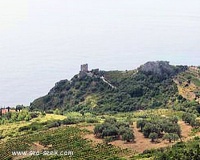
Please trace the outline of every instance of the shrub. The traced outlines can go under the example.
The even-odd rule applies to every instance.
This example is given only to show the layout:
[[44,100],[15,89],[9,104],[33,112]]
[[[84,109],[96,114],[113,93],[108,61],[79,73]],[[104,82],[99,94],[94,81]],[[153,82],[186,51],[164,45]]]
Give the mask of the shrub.
[[134,141],[135,137],[133,133],[133,131],[129,130],[126,131],[126,132],[122,134],[122,140],[127,141],[127,142]]
[[42,128],[44,124],[42,123],[34,122],[30,124],[31,125],[21,127],[17,130],[20,132],[25,131],[34,131],[42,129]]
[[86,121],[88,123],[98,123],[98,120],[94,118],[86,118],[85,122]]
[[21,127],[17,130],[20,132],[30,130],[30,126],[24,126],[22,127]]
[[39,113],[35,112],[30,112],[30,115],[31,119],[36,118],[39,116]]
[[137,124],[137,128],[140,128],[141,132],[142,131],[144,126],[145,126],[146,121],[144,120],[138,120],[136,126]]
[[132,131],[129,128],[129,124],[127,123],[121,122],[117,122],[117,120],[113,118],[109,118],[104,121],[104,123],[96,125],[94,129],[94,133],[97,137],[102,138],[112,137],[112,139],[116,139],[120,138],[120,134],[122,136],[123,140],[129,141],[134,140],[134,136]]
[[188,113],[187,112],[183,114],[182,119],[185,123],[189,123],[192,127],[196,127],[200,126],[199,122],[196,120],[196,116],[194,114]]
[[174,142],[178,140],[179,138],[180,137],[176,134],[172,133],[166,133],[163,137],[164,140],[167,140],[171,143],[173,139]]
[[154,132],[152,133],[150,133],[149,137],[151,140],[151,142],[154,142],[156,138],[157,139],[158,138],[158,134]]
[[67,118],[63,120],[62,119],[62,124],[67,125],[72,124],[76,124],[82,122],[84,122],[84,119],[82,118],[69,117]]
[[57,120],[58,121],[48,121],[46,127],[51,128],[55,127],[59,127],[61,125],[61,121]]
[[177,134],[180,138],[181,134],[181,129],[177,122],[177,117],[168,118],[160,117],[154,117],[148,120],[138,120],[137,123],[137,128],[142,128],[143,135],[147,138],[150,138],[150,134],[151,136],[152,142],[156,138],[152,137],[156,135],[154,134],[151,135],[151,133],[156,133],[158,137],[162,137],[163,136],[162,132],[168,133],[172,133]]

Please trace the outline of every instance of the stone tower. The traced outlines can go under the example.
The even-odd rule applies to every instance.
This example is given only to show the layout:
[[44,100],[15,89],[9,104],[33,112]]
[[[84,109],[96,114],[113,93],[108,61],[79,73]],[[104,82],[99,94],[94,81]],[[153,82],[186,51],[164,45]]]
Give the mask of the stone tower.
[[82,65],[81,66],[81,72],[88,72],[88,64],[84,64]]

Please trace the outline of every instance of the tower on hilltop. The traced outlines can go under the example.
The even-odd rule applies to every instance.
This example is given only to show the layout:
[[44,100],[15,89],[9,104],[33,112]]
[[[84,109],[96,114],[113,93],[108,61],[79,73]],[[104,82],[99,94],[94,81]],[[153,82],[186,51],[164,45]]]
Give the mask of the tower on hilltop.
[[81,72],[88,72],[88,64],[82,64],[81,67]]

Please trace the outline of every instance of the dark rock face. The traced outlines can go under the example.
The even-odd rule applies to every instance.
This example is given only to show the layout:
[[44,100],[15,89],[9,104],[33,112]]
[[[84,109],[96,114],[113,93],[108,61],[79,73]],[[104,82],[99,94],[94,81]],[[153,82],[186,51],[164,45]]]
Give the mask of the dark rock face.
[[159,76],[168,75],[166,76],[174,75],[176,72],[176,67],[169,64],[169,62],[165,61],[157,61],[155,62],[148,62],[138,68],[139,71],[144,73],[151,74]]

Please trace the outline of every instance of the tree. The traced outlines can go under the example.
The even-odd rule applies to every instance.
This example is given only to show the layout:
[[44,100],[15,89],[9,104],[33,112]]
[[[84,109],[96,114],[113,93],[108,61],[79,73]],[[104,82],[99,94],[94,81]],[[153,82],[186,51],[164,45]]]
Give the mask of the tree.
[[104,123],[96,125],[94,129],[94,133],[97,137],[104,138],[108,138],[112,140],[120,138],[120,135],[123,136],[124,140],[129,141],[134,140],[134,138],[133,131],[129,129],[129,124],[124,122],[117,122],[116,119],[110,118],[112,119],[106,119],[104,122]]
[[25,107],[22,105],[17,105],[15,110],[17,111],[15,112],[19,111],[19,112]]
[[127,129],[127,127],[121,126],[120,126],[119,130],[119,134],[122,135],[125,133],[126,133]]
[[194,114],[188,113],[184,113],[182,117],[182,119],[185,123],[189,123],[189,124],[193,123],[196,118]]
[[195,118],[192,118],[190,122],[190,124],[193,128],[196,124],[196,122]]
[[111,136],[116,136],[114,137],[118,136],[118,130],[113,124],[112,126],[105,128],[102,133],[102,137]]
[[166,127],[164,131],[168,133],[176,133],[180,138],[181,136],[181,129],[179,125],[177,124],[171,124],[169,123],[167,127]]
[[99,124],[95,126],[94,130],[94,134],[98,137],[102,137],[103,126],[100,124]]
[[152,133],[150,133],[149,137],[151,140],[151,142],[155,142],[155,138],[156,140],[158,138],[158,134],[154,132]]
[[163,136],[163,140],[168,140],[170,144],[171,143],[173,139],[174,143],[176,141],[180,138],[179,137],[177,134],[173,133],[167,133]]
[[6,109],[9,111],[7,112],[10,112],[10,108],[9,105]]
[[171,133],[172,138],[174,142],[178,140],[179,138],[179,136],[177,134]]
[[143,133],[146,138],[148,138],[152,130],[152,126],[154,126],[149,122],[147,123],[146,123],[142,130]]
[[154,132],[158,134],[159,136],[161,131],[162,130],[160,126],[159,121],[157,122],[156,123],[152,125],[151,132]]
[[163,140],[168,140],[169,142],[170,144],[172,140],[172,138],[171,134],[167,133],[163,136]]
[[140,128],[141,132],[142,131],[144,126],[145,126],[146,122],[145,120],[138,120],[136,126],[137,124],[137,128]]
[[128,142],[133,141],[134,141],[135,137],[132,131],[130,129],[128,130],[124,133],[123,132],[122,139],[123,140]]

